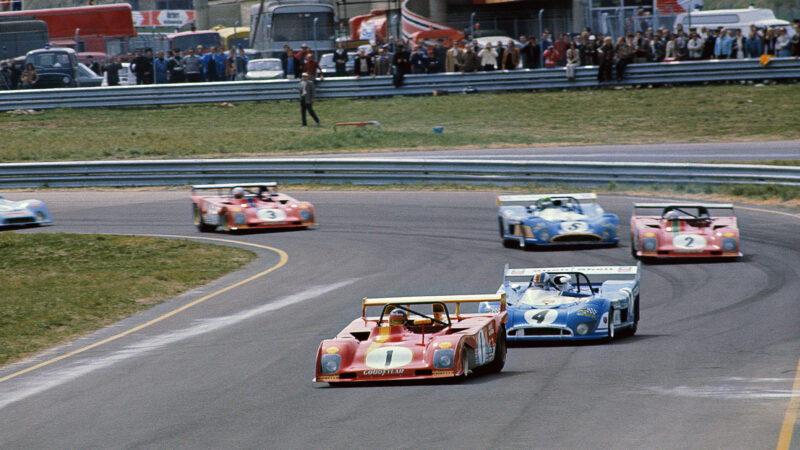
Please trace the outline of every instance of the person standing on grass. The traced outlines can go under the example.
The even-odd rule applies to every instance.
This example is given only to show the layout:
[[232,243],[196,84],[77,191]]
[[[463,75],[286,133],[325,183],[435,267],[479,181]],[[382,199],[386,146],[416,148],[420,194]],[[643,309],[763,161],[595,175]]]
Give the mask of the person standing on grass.
[[299,84],[299,91],[301,108],[302,126],[307,126],[306,115],[307,110],[318,126],[320,126],[320,121],[315,113],[313,109],[313,104],[315,100],[315,87],[313,82],[310,78],[308,73],[303,73],[301,76],[301,80]]

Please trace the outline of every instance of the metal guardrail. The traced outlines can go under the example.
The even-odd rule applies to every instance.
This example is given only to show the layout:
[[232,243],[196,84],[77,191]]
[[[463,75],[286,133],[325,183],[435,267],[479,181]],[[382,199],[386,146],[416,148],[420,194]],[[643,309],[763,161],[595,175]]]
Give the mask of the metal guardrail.
[[[297,81],[281,80],[204,83],[35,90],[0,91],[0,110],[129,106],[186,104],[243,101],[288,100],[297,98]],[[353,77],[329,78],[318,83],[318,97],[325,98],[432,94],[433,90],[455,92],[473,89],[480,91],[493,91],[591,87],[597,87],[597,66],[577,67],[574,81],[567,81],[564,68],[525,70],[505,72],[452,73],[406,76],[404,85],[398,89],[393,86],[391,77],[385,76],[357,79]],[[623,82],[606,83],[602,85],[663,84],[758,80],[800,79],[800,60],[793,58],[774,58],[767,66],[761,66],[758,60],[732,60],[634,64],[628,65]]]
[[800,186],[800,167],[754,165],[603,162],[574,162],[527,160],[462,160],[375,158],[270,158],[266,159],[232,159],[65,162],[0,164],[0,188],[56,187],[109,187],[158,186],[275,180],[285,183],[319,183],[330,184],[347,183],[369,185],[428,183],[447,184],[534,184],[559,183],[597,185],[613,182],[624,183],[770,184]]

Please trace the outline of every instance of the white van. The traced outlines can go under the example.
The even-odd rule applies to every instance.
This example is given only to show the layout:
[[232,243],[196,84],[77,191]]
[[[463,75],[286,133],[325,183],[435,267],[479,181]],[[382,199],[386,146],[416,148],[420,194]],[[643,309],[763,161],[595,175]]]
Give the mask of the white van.
[[682,24],[684,31],[688,33],[690,27],[698,30],[702,27],[715,30],[720,27],[727,29],[740,29],[745,37],[749,33],[751,24],[761,28],[776,28],[785,27],[789,36],[794,35],[790,22],[776,18],[771,9],[750,8],[744,9],[729,9],[698,11],[692,12],[691,15],[684,13],[676,15],[675,24],[676,32],[678,24]]

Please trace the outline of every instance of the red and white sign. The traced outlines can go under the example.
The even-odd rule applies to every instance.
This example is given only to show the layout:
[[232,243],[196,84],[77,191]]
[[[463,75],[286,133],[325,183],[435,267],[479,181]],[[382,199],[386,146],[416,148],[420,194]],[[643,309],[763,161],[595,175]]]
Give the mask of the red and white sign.
[[153,10],[151,11],[132,11],[132,14],[135,27],[170,26],[173,27],[180,27],[194,21],[195,15],[195,10]]

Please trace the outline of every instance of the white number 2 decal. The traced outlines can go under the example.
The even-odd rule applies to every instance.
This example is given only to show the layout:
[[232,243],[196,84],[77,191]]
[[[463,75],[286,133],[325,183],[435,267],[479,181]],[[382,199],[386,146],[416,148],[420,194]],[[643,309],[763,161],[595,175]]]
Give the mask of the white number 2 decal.
[[707,243],[705,238],[703,236],[688,234],[681,234],[673,237],[673,245],[678,248],[685,249],[697,249],[705,247]]

